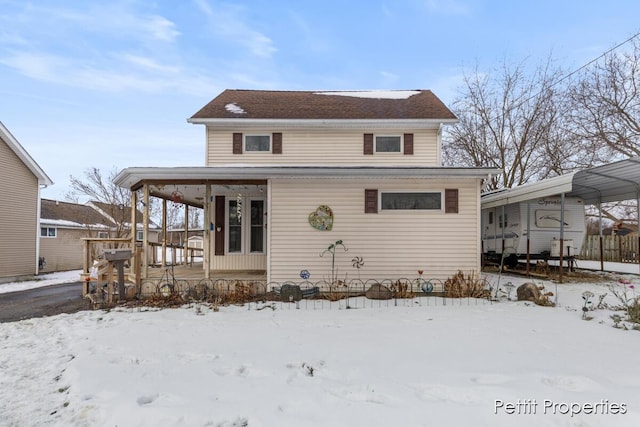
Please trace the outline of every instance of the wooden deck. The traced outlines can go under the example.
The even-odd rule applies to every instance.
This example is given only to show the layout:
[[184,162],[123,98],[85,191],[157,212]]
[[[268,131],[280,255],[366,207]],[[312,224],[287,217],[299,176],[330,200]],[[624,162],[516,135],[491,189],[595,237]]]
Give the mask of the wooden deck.
[[[190,282],[199,281],[205,279],[205,273],[201,262],[190,265],[179,265],[163,267],[149,267],[147,280],[151,280],[165,278],[171,278],[171,274],[177,280],[186,280]],[[259,271],[249,270],[233,271],[229,270],[221,271],[215,271],[210,271],[209,280],[215,281],[219,279],[230,280],[241,280],[266,281],[266,271],[261,270]]]

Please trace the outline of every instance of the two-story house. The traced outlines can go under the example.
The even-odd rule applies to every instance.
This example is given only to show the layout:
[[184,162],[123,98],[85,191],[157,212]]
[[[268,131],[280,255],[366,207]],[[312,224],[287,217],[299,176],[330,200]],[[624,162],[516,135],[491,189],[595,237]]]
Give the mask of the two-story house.
[[[264,271],[268,282],[300,281],[300,271],[307,270],[315,281],[331,279],[332,272],[337,279],[382,279],[416,278],[419,270],[424,270],[424,277],[444,279],[459,271],[480,271],[480,192],[483,181],[498,170],[485,168],[444,167],[441,162],[441,138],[443,126],[457,121],[455,116],[430,90],[342,92],[226,90],[190,118],[188,122],[206,126],[206,158],[204,167],[146,168],[126,168],[116,177],[116,184],[134,190],[143,189],[144,198],[154,196],[203,207],[205,222],[203,267],[206,278],[218,271]],[[322,252],[336,241],[342,241],[334,257]]]

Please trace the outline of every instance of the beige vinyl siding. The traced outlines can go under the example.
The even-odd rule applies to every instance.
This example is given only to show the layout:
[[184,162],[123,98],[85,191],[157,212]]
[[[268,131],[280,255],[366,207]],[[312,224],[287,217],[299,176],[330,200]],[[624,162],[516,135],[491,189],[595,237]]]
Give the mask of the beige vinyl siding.
[[36,245],[38,229],[37,211],[38,195],[38,180],[22,161],[15,154],[1,138],[0,140],[0,194],[2,194],[2,201],[0,205],[0,279],[35,274],[37,265],[36,256]]
[[[366,131],[368,130],[293,130],[269,129],[245,131],[244,135],[270,135],[274,132],[282,132],[282,154],[273,154],[269,152],[243,152],[243,154],[232,154],[232,145],[233,131],[218,131],[207,127],[207,155],[206,162],[208,166],[237,163],[284,165],[351,165],[355,164],[372,165],[405,165],[438,166],[437,130],[421,130],[403,129]],[[402,135],[406,133],[414,133],[414,155],[406,155],[399,153],[377,153],[370,155],[363,155],[363,133],[372,133],[376,135]],[[235,131],[241,132],[242,128]]]
[[252,254],[248,255],[230,254],[231,255],[219,256],[212,256],[212,270],[266,270],[266,255],[262,254]]
[[53,238],[43,237],[40,238],[40,256],[45,257],[46,265],[42,272],[62,271],[80,269],[83,267],[83,257],[82,238],[87,237],[87,230],[80,230],[57,228],[57,237]]
[[[342,240],[349,251],[336,251],[336,265],[339,280],[358,278],[358,272],[351,264],[355,256],[363,257],[365,265],[358,271],[361,279],[378,279],[417,278],[419,269],[424,270],[424,278],[445,280],[459,270],[467,272],[480,270],[479,215],[479,182],[474,179],[408,179],[366,180],[342,179],[308,180],[288,180],[280,179],[271,181],[270,244],[270,281],[299,280],[299,272],[305,268],[311,272],[311,281],[328,280],[331,274],[331,256],[319,257],[320,253],[336,240]],[[376,214],[364,214],[364,190],[373,188],[392,191],[442,191],[446,188],[459,188],[459,214],[446,214],[442,211],[380,211]],[[334,222],[332,231],[317,231],[308,224],[308,215],[320,205],[327,205],[333,210]]]

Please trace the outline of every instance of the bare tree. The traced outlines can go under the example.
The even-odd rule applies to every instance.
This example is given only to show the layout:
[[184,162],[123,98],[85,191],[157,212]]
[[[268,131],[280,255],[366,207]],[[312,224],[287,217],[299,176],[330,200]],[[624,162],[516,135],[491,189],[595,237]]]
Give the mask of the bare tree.
[[84,180],[70,175],[71,189],[67,194],[66,199],[78,202],[81,198],[88,202],[94,202],[99,209],[112,218],[116,226],[114,231],[115,237],[127,237],[130,233],[131,211],[129,210],[131,203],[131,192],[127,189],[114,185],[113,180],[118,172],[114,167],[105,177],[99,168],[92,167],[84,171]]
[[452,105],[460,120],[444,137],[444,156],[446,164],[466,166],[486,166],[500,168],[503,172],[489,183],[488,189],[508,188],[562,173],[573,164],[569,161],[572,153],[566,149],[567,142],[559,128],[559,114],[560,94],[555,87],[560,79],[560,71],[552,68],[550,60],[529,74],[524,63],[511,67],[506,62],[492,74],[483,74],[476,68],[474,74],[466,76],[460,96]]
[[634,156],[640,156],[640,41],[635,37],[629,51],[612,51],[583,72],[576,83],[572,85],[568,93],[570,103],[567,112],[568,125],[566,129],[581,141],[582,148],[592,153],[594,163],[603,163],[618,159]]

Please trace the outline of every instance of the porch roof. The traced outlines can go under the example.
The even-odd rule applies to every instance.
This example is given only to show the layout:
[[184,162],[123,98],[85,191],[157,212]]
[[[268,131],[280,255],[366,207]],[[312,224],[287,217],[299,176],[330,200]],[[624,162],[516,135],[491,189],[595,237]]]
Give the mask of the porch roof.
[[[500,169],[492,168],[445,167],[396,166],[284,166],[262,165],[229,165],[227,166],[183,167],[135,167],[123,169],[114,179],[114,183],[121,187],[136,190],[140,188],[145,184],[168,187],[163,192],[168,198],[171,192],[169,188],[175,185],[188,186],[223,184],[224,185],[265,185],[270,178],[321,178],[328,179],[361,178],[370,179],[381,178],[390,179],[413,178],[459,178],[480,179],[487,178],[491,175],[500,173]],[[201,206],[202,202],[184,193],[184,202],[196,206]],[[154,195],[163,196],[157,190]]]

